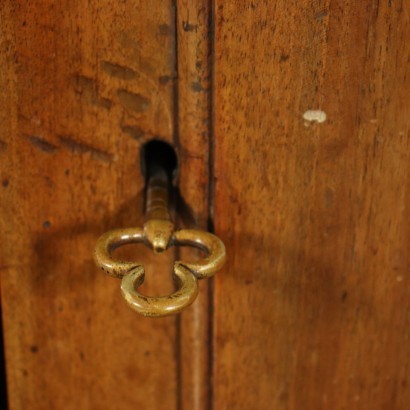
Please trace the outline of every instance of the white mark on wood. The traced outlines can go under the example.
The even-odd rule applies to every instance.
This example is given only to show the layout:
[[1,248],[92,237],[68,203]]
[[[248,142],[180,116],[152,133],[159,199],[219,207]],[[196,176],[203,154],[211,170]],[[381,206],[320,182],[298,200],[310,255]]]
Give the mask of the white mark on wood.
[[326,121],[327,117],[327,116],[325,112],[320,110],[307,110],[303,115],[303,119],[309,122],[313,122],[322,123]]

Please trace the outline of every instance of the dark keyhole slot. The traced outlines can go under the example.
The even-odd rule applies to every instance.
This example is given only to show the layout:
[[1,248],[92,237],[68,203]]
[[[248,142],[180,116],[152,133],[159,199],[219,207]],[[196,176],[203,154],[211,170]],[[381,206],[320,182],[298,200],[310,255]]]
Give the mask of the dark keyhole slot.
[[[162,254],[155,254],[147,249],[140,248],[144,245],[138,245],[139,252],[138,257],[140,262],[144,264],[145,268],[145,282],[139,287],[139,292],[148,296],[163,296],[172,293],[175,289],[175,285],[172,274],[175,257],[175,248],[171,248]],[[170,182],[170,206],[173,206],[174,187],[172,187],[177,175],[178,165],[178,161],[176,152],[170,144],[160,140],[151,140],[142,146],[141,151],[141,170],[147,184],[150,177],[156,176],[160,173],[165,172]]]
[[178,161],[176,153],[173,147],[169,144],[163,141],[157,140],[151,140],[142,146],[141,153],[141,164],[142,172],[146,180],[151,176],[155,175],[160,170],[164,170],[167,174],[171,182],[176,178],[178,165]]

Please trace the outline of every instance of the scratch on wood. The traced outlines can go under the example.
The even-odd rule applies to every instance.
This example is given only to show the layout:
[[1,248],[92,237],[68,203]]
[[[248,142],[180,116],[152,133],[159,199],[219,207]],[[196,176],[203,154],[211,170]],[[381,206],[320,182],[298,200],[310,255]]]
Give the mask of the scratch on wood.
[[140,140],[144,135],[144,132],[140,127],[128,125],[121,125],[121,130],[125,133],[129,135],[134,139],[136,140]]
[[69,149],[74,153],[82,154],[86,153],[90,153],[93,159],[98,160],[105,162],[111,162],[113,158],[113,155],[107,152],[97,148],[85,143],[76,141],[69,136],[59,136],[58,138],[63,146]]
[[103,71],[112,77],[114,77],[125,80],[131,80],[139,77],[139,74],[132,69],[128,67],[126,67],[106,61],[101,62],[101,67]]
[[174,79],[175,78],[170,76],[164,75],[166,76],[160,76],[159,79],[159,83],[162,85],[168,84],[168,83],[173,81]]
[[173,32],[173,28],[166,24],[161,24],[159,27],[159,33],[162,35],[171,35]]
[[147,98],[139,94],[130,92],[130,91],[123,89],[118,89],[117,94],[121,103],[124,107],[130,110],[137,112],[145,112],[149,108],[150,104],[150,100]]
[[99,96],[98,85],[97,81],[95,79],[79,74],[75,76],[75,82],[76,92],[83,96],[87,103],[108,109],[110,109],[112,105],[112,101],[108,99]]
[[316,20],[320,21],[328,15],[328,11],[325,9],[321,11],[321,12],[316,15]]
[[45,140],[41,137],[32,135],[28,136],[27,137],[27,138],[33,146],[34,146],[44,152],[51,153],[58,149],[59,148],[55,145]]
[[187,157],[193,159],[199,159],[203,160],[204,159],[204,155],[203,154],[191,152],[190,150],[182,146],[179,147],[182,158],[183,157]]
[[187,32],[197,31],[198,25],[194,24],[190,24],[189,22],[185,21],[183,21],[182,24],[183,29],[186,33]]
[[0,141],[0,151],[6,150],[8,145],[7,143],[1,140]]
[[205,90],[199,81],[196,81],[191,83],[191,87],[192,91],[197,92],[201,92]]

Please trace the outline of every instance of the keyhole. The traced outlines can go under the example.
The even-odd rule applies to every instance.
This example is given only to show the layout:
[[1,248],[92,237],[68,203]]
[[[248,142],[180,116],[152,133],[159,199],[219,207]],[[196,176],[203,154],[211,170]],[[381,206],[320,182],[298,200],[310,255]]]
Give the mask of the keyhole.
[[[161,172],[165,172],[168,177],[170,190],[169,188],[170,199],[169,206],[173,208],[173,183],[176,179],[178,166],[177,154],[173,147],[169,144],[160,140],[151,140],[142,146],[141,151],[141,170],[147,186],[149,178],[154,176]],[[173,266],[175,258],[175,248],[171,248],[162,254],[154,254],[150,252],[144,252],[144,256],[145,276],[145,280],[139,289],[140,292],[148,296],[153,295],[165,295],[173,292],[175,288],[175,284],[172,278]]]
[[169,143],[159,140],[151,140],[142,146],[141,151],[141,170],[146,181],[159,169],[163,169],[167,174],[171,183],[176,180],[178,168],[178,161],[175,149]]

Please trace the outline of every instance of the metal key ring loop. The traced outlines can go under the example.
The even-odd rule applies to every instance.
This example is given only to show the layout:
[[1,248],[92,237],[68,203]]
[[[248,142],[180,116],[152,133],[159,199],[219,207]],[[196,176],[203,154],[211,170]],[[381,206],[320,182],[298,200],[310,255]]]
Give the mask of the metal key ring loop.
[[145,316],[156,317],[165,316],[179,312],[194,301],[198,292],[197,279],[210,277],[221,268],[225,260],[225,247],[221,240],[214,235],[207,232],[186,229],[173,232],[167,247],[175,246],[190,246],[201,249],[207,253],[206,257],[195,262],[187,263],[180,261],[174,262],[174,274],[178,282],[178,289],[170,295],[157,297],[150,297],[140,294],[137,289],[143,283],[145,274],[143,265],[136,262],[121,261],[113,260],[111,253],[117,248],[129,243],[144,243],[147,247],[152,247],[144,229],[138,228],[128,228],[109,231],[100,237],[97,242],[94,255],[95,263],[108,275],[118,278],[122,278],[121,289],[124,298],[132,309]]
[[[221,269],[225,261],[225,246],[219,238],[211,233],[192,229],[175,230],[170,213],[169,199],[172,185],[169,171],[158,161],[151,162],[149,175],[147,179],[145,209],[146,218],[143,228],[131,228],[112,230],[102,235],[98,240],[95,248],[94,257],[97,266],[111,276],[122,279],[121,287],[122,295],[132,309],[145,316],[157,317],[164,316],[179,312],[194,301],[198,292],[198,279],[208,278]],[[145,296],[138,292],[139,286],[143,283],[145,275],[144,267],[141,263],[126,261],[119,261],[112,258],[112,251],[119,247],[132,243],[142,243],[156,253],[160,253],[172,246],[191,246],[205,251],[207,255],[198,261],[186,263],[182,261],[175,261],[173,272],[178,284],[177,290],[169,295],[157,297]]]
[[170,295],[157,297],[150,297],[140,294],[137,289],[144,282],[144,269],[142,266],[132,271],[123,277],[121,285],[121,289],[123,297],[131,308],[141,314],[148,317],[161,317],[177,313],[181,311],[195,300],[198,292],[198,286],[196,277],[185,267],[182,264],[174,263],[174,274],[178,281],[179,288]]

